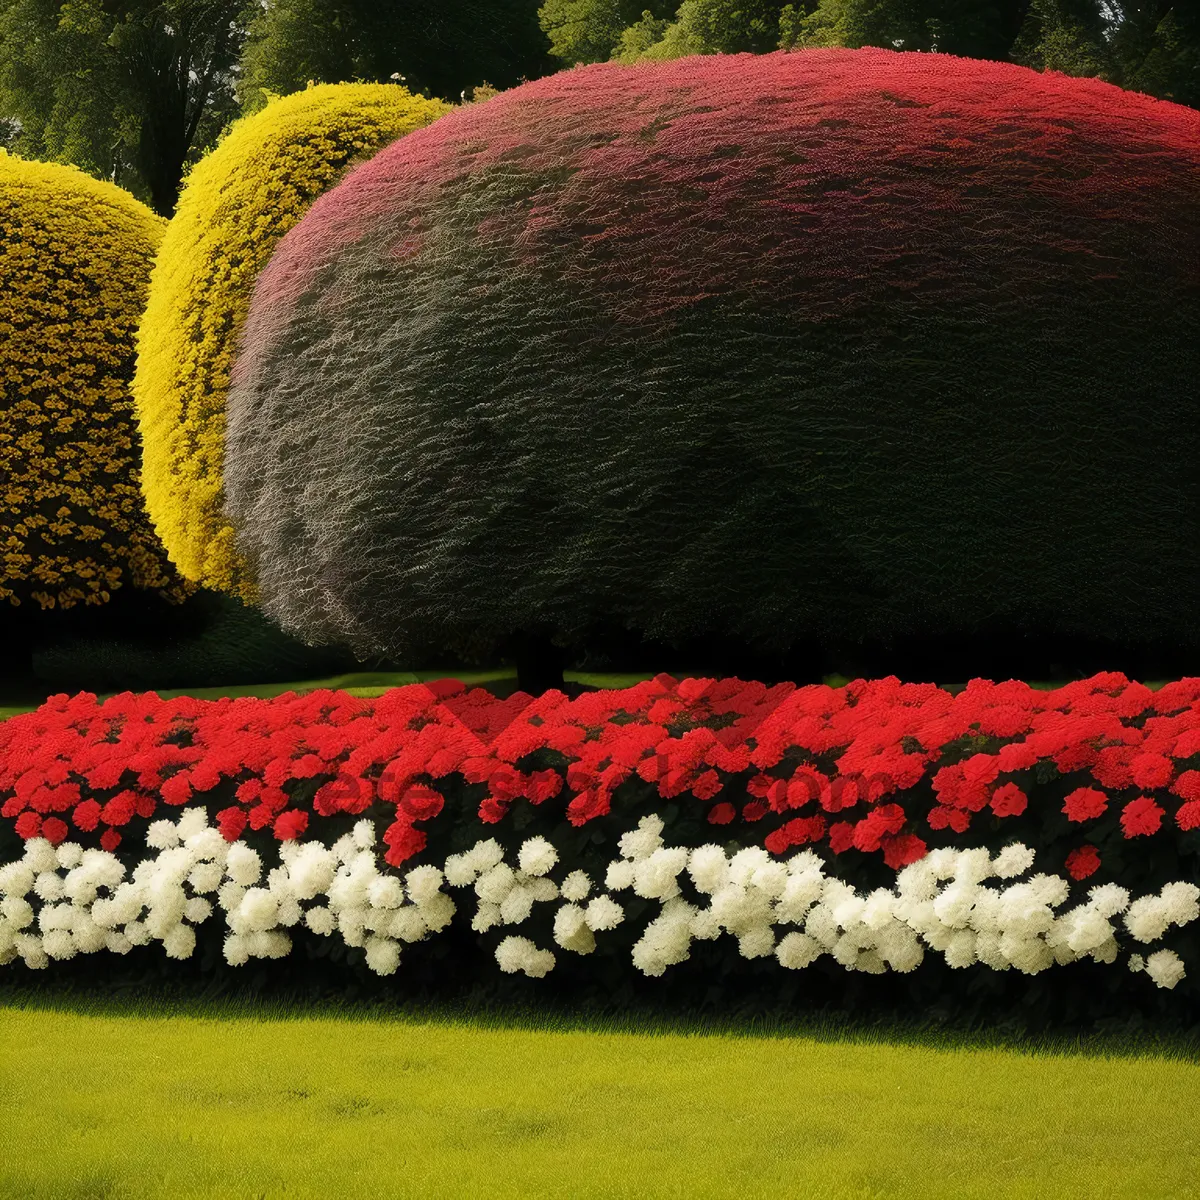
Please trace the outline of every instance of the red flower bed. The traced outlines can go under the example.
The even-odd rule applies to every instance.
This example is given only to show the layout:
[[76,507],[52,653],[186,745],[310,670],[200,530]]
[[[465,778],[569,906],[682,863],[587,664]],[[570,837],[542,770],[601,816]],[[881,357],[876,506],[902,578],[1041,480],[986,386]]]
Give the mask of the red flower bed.
[[363,812],[379,801],[395,811],[385,835],[387,863],[398,866],[426,847],[425,825],[442,813],[447,780],[487,785],[477,815],[487,825],[504,821],[520,797],[536,806],[565,801],[565,818],[576,827],[609,813],[614,790],[636,776],[664,798],[688,796],[714,826],[748,825],[774,855],[806,843],[879,855],[895,870],[925,855],[929,831],[965,832],[981,816],[1007,821],[1024,816],[1040,780],[1082,770],[1095,782],[1067,792],[1060,809],[1076,838],[1065,867],[1076,880],[1096,872],[1101,856],[1084,838],[1093,824],[1116,812],[1124,839],[1145,839],[1171,826],[1186,832],[1200,825],[1200,680],[1184,678],[1155,692],[1115,672],[1042,693],[1018,682],[973,681],[957,697],[931,684],[857,680],[842,688],[659,677],[626,690],[590,692],[571,701],[558,692],[500,700],[451,680],[398,688],[373,701],[329,690],[272,699],[176,700],[127,693],[101,703],[91,694],[52,697],[37,711],[0,723],[0,811],[22,837],[64,841],[72,825],[112,851],[134,815],[150,819],[161,805],[221,802],[217,818],[227,840],[268,827],[280,841],[297,838],[314,818]]

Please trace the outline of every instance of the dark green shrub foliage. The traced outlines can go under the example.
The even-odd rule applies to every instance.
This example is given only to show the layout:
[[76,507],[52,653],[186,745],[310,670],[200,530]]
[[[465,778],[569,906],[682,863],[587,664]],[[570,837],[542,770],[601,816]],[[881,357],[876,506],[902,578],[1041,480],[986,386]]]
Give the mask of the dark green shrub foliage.
[[525,630],[581,644],[605,624],[668,640],[720,632],[759,648],[781,649],[800,639],[1027,634],[1200,644],[1196,463],[1200,457],[1200,120],[1195,112],[1104,84],[997,63],[870,49],[705,57],[627,67],[604,63],[559,73],[454,113],[394,144],[323,197],[280,245],[258,283],[229,398],[228,506],[272,617],[308,641],[338,640],[399,656],[466,637],[485,644]]

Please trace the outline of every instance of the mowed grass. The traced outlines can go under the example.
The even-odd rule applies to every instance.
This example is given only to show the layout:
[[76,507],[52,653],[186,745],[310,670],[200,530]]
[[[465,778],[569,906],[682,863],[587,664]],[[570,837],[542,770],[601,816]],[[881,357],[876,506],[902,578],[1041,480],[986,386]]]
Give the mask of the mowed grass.
[[1200,1195],[1200,1063],[1160,1051],[1106,1055],[878,1040],[868,1035],[742,1034],[514,1024],[416,1015],[382,1018],[209,1010],[168,1013],[30,1007],[12,1003],[0,1008],[0,1193],[7,1197],[732,1197],[913,1198],[1088,1197],[1186,1198]]

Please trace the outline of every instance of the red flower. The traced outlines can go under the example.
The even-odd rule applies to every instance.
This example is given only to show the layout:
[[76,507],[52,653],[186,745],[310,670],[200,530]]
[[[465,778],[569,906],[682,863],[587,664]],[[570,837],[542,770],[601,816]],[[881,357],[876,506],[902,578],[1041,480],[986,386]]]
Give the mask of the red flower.
[[16,833],[23,839],[29,839],[39,836],[42,820],[41,816],[35,812],[28,811],[21,814],[17,819],[15,826]]
[[263,781],[258,778],[252,778],[239,784],[236,790],[237,799],[247,804],[257,800],[261,795],[263,788]]
[[281,841],[293,840],[305,831],[308,825],[308,814],[302,810],[292,809],[281,813],[275,820],[273,828],[274,836]]
[[292,777],[296,779],[310,778],[322,772],[325,765],[319,756],[315,754],[306,754],[293,761],[291,769]]
[[821,806],[826,812],[835,813],[847,808],[853,808],[864,796],[865,789],[862,780],[852,776],[840,775],[821,786]]
[[427,839],[425,832],[417,829],[403,820],[398,819],[385,831],[383,840],[388,844],[389,848],[384,857],[386,862],[393,866],[398,866],[417,854],[426,847]]
[[493,824],[500,822],[507,815],[508,809],[507,804],[489,795],[481,801],[478,812],[480,820],[486,823]]
[[264,787],[260,795],[260,802],[273,815],[280,813],[286,808],[290,800],[289,795],[279,787]]
[[906,815],[902,807],[896,804],[889,804],[878,807],[854,826],[853,845],[864,852],[871,852],[879,850],[882,837],[897,834],[902,829],[906,819]]
[[966,810],[943,805],[939,805],[930,812],[927,819],[931,829],[940,830],[949,827],[959,833],[965,832],[968,828],[970,823],[970,813]]
[[1000,765],[997,757],[989,754],[979,753],[963,761],[960,765],[963,780],[969,787],[976,787],[993,782],[1000,772]]
[[830,847],[835,854],[841,854],[853,845],[854,838],[855,822],[837,822],[830,827],[829,836]]
[[1165,810],[1148,797],[1142,795],[1126,804],[1121,815],[1121,823],[1126,840],[1133,837],[1151,835],[1159,830]]
[[994,791],[991,798],[990,805],[994,813],[999,817],[1016,816],[1025,812],[1028,802],[1026,794],[1015,784],[1010,782],[1003,785]]
[[[320,816],[330,816],[344,809],[344,802],[351,794],[354,781],[344,774],[321,785],[314,795],[312,803],[313,810]],[[241,798],[241,788],[237,793]]]
[[526,785],[525,794],[532,804],[537,805],[556,796],[562,790],[563,784],[562,776],[557,772],[551,769],[534,771]]
[[819,841],[824,835],[826,826],[824,817],[819,814],[812,817],[802,818],[793,818],[777,829],[768,834],[764,843],[767,850],[772,853],[780,854],[790,847]]
[[1092,875],[1100,866],[1100,858],[1096,847],[1090,844],[1085,845],[1071,851],[1067,856],[1065,861],[1066,869],[1073,879],[1079,881]]
[[[487,780],[493,795],[502,800],[512,800],[523,794],[523,780],[518,772],[506,764],[500,763],[494,765],[490,771]],[[572,788],[579,790],[592,781],[589,777],[585,782],[571,782]]]
[[708,800],[720,792],[723,786],[715,770],[709,769],[698,776],[692,784],[691,791],[698,798],[702,800]]
[[571,800],[567,807],[568,822],[578,827],[595,817],[606,815],[610,810],[610,792],[600,789],[586,789]]
[[242,833],[247,823],[247,813],[240,807],[229,807],[217,813],[218,826],[224,839],[229,842],[235,841]]
[[786,807],[792,809],[800,809],[815,800],[820,800],[824,793],[831,790],[830,781],[821,773],[810,767],[801,766],[796,769],[791,777],[786,783]]
[[108,826],[123,826],[133,817],[138,799],[137,794],[131,791],[123,791],[104,804],[101,814],[102,819]]
[[42,823],[41,835],[54,845],[59,844],[67,837],[68,827],[65,822],[56,817],[48,817]]
[[1200,823],[1200,800],[1190,800],[1185,804],[1181,804],[1178,811],[1175,815],[1175,822],[1182,830],[1195,829]]
[[742,809],[742,817],[749,822],[756,822],[764,817],[769,810],[769,806],[767,801],[757,799],[746,802]]
[[736,815],[736,808],[732,803],[726,802],[717,803],[709,812],[707,816],[708,823],[723,825],[728,824],[733,821]]
[[101,805],[92,798],[77,805],[72,814],[72,818],[76,826],[83,831],[90,832],[94,830],[99,822],[102,811]]
[[441,812],[444,805],[444,798],[441,793],[425,785],[415,784],[406,789],[399,802],[399,807],[413,820],[427,820],[437,816]]
[[125,763],[114,756],[110,756],[105,760],[96,764],[86,771],[86,777],[89,787],[96,789],[104,789],[117,786],[126,768]]
[[1132,782],[1132,776],[1129,764],[1137,752],[1136,747],[1122,745],[1106,747],[1100,750],[1091,769],[1092,775],[1102,786],[1117,789],[1129,786]]
[[1130,773],[1134,784],[1140,789],[1152,789],[1166,786],[1171,781],[1174,771],[1174,765],[1170,759],[1160,754],[1144,753],[1135,756],[1130,763]]
[[161,782],[159,792],[164,802],[174,805],[184,805],[192,798],[192,787],[190,778],[186,772],[180,772]]
[[258,804],[249,810],[248,818],[249,825],[252,830],[259,830],[271,824],[275,816],[266,804]]
[[121,843],[121,834],[116,830],[111,828],[106,830],[101,834],[100,843],[102,849],[111,853]]
[[1200,801],[1200,770],[1189,770],[1181,773],[1170,786],[1170,791],[1188,801]]
[[1080,787],[1068,794],[1064,800],[1063,811],[1071,822],[1081,822],[1101,816],[1108,808],[1108,798],[1103,792],[1087,787]]
[[885,864],[890,868],[898,870],[924,857],[927,851],[927,845],[922,839],[913,834],[900,834],[883,838],[881,844],[884,854]]
[[1038,755],[1035,749],[1022,742],[1005,744],[998,751],[996,757],[1001,771],[1013,771],[1031,768],[1038,760]]
[[1053,761],[1060,772],[1064,774],[1090,766],[1096,762],[1098,753],[1094,747],[1082,742],[1064,747],[1053,755]]

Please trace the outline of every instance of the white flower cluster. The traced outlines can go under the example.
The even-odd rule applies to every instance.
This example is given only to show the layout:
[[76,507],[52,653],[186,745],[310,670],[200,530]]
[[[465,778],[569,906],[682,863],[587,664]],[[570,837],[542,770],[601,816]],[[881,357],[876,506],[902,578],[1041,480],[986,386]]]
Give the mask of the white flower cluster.
[[[608,896],[598,896],[583,906],[592,886],[587,874],[579,869],[568,874],[560,887],[548,878],[548,872],[557,864],[556,849],[542,837],[527,839],[520,851],[516,870],[503,862],[504,850],[494,839],[478,842],[470,851],[448,857],[445,867],[447,883],[457,887],[473,886],[479,902],[471,927],[480,933],[497,925],[521,925],[531,914],[535,901],[549,902],[561,898],[567,901],[554,915],[554,939],[562,947],[585,955],[595,949],[595,931],[613,929],[624,917],[624,910]],[[553,951],[539,949],[530,939],[509,935],[496,948],[496,959],[503,971],[542,977],[556,964]]]
[[[942,953],[951,967],[964,968],[978,961],[996,970],[1018,969],[1028,974],[1088,957],[1111,964],[1119,954],[1113,918],[1125,913],[1126,930],[1139,942],[1157,941],[1170,925],[1183,925],[1200,917],[1200,888],[1188,883],[1168,883],[1159,894],[1130,902],[1128,891],[1113,884],[1092,887],[1086,902],[1056,914],[1070,892],[1067,880],[1042,873],[1004,887],[985,886],[987,879],[1014,880],[1032,869],[1035,854],[1021,843],[1008,846],[993,859],[985,849],[938,849],[900,872],[894,890],[880,888],[864,896],[842,881],[825,875],[823,861],[810,849],[779,862],[758,846],[728,855],[720,846],[666,847],[661,818],[648,816],[619,840],[621,858],[608,865],[604,883],[611,892],[629,891],[662,904],[633,949],[633,964],[646,975],[661,976],[668,966],[687,960],[693,940],[733,935],[744,958],[774,955],[782,966],[799,970],[826,953],[845,968],[873,973],[914,970],[923,959],[926,947]],[[529,916],[531,889],[539,882],[547,885],[537,899],[555,899],[552,883],[504,865],[501,847],[492,839],[447,862],[447,881],[452,887],[474,884],[480,903],[475,928],[521,923]],[[582,905],[592,886],[583,871],[568,876],[558,893],[568,902],[555,913],[554,940],[564,949],[589,954],[595,947],[595,931],[614,927],[624,916],[620,903],[603,894]],[[542,976],[554,966],[554,955],[525,938],[509,937],[496,950],[501,969]],[[1133,955],[1130,968],[1147,972],[1160,987],[1173,987],[1185,973],[1176,953],[1163,948],[1145,959]],[[523,867],[537,859],[542,877],[553,863],[553,850],[541,839],[532,839],[520,853]],[[686,872],[707,906],[686,901],[678,880]],[[799,926],[779,937],[775,926]]]
[[[280,864],[266,874],[259,854],[242,842],[227,843],[199,808],[151,825],[146,840],[159,854],[139,864],[127,882],[123,865],[107,852],[31,838],[21,860],[0,868],[0,965],[20,957],[31,967],[103,948],[122,954],[153,939],[162,941],[169,957],[187,958],[195,949],[194,927],[221,907],[229,929],[223,949],[230,964],[289,953],[292,939],[285,930],[298,924],[365,949],[368,966],[382,976],[396,971],[402,942],[415,942],[448,926],[457,908],[442,886],[474,889],[478,904],[471,926],[477,931],[527,922],[537,903],[560,902],[553,916],[553,939],[561,949],[587,955],[596,948],[596,934],[616,928],[627,916],[620,902],[577,869],[557,884],[549,875],[559,861],[555,848],[541,836],[525,840],[512,867],[494,838],[446,859],[445,874],[430,864],[410,869],[403,879],[378,870],[373,824],[364,819],[329,849],[317,841],[281,843]],[[852,886],[825,874],[822,859],[810,849],[779,862],[758,846],[729,855],[717,844],[690,849],[664,845],[662,819],[649,815],[619,840],[620,858],[608,864],[603,886],[662,904],[631,951],[635,967],[651,977],[688,958],[692,942],[732,934],[746,959],[773,955],[782,966],[800,970],[826,953],[845,968],[873,973],[915,970],[930,947],[957,969],[979,962],[995,970],[1017,969],[1028,974],[1088,957],[1110,964],[1118,958],[1115,918],[1137,943],[1157,942],[1167,930],[1200,919],[1200,887],[1180,881],[1135,901],[1115,883],[1092,887],[1085,902],[1061,913],[1070,885],[1059,876],[1029,873],[1035,854],[1015,843],[992,858],[985,849],[937,849],[899,872],[895,887],[860,895]],[[500,969],[541,978],[555,966],[555,954],[526,937],[507,936],[495,950]],[[1146,972],[1159,987],[1173,988],[1186,973],[1177,953],[1161,949],[1129,960],[1131,970]],[[685,872],[705,904],[689,903],[679,884]],[[986,886],[991,878],[1013,881],[1006,886]]]
[[[242,842],[228,843],[208,822],[204,808],[185,810],[176,824],[164,819],[149,826],[146,842],[160,853],[138,864],[130,881],[115,855],[65,842],[56,848],[43,838],[29,839],[22,859],[0,868],[0,965],[21,957],[30,968],[104,948],[120,954],[152,940],[161,940],[169,957],[188,958],[197,944],[194,929],[218,907],[224,910],[229,931],[224,944],[225,959],[237,966],[254,957],[280,958],[291,950],[291,938],[285,930],[302,922],[320,935],[339,931],[346,944],[365,947],[368,966],[381,975],[397,970],[400,942],[414,942],[447,926],[455,913],[454,901],[441,890],[443,874],[433,866],[416,867],[402,880],[377,870],[374,826],[365,819],[329,849],[318,843],[281,843],[280,864],[266,874],[259,854]],[[301,903],[320,897],[328,902],[304,909]],[[38,913],[26,897],[31,893],[41,901]]]

